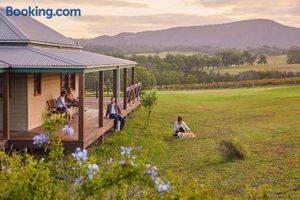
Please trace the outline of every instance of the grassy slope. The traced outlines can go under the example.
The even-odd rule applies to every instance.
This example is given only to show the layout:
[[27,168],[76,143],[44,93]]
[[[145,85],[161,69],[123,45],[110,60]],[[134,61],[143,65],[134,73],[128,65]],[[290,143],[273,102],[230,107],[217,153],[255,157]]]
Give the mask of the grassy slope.
[[[290,87],[272,87],[245,89],[228,89],[195,91],[159,92],[159,101],[152,119],[151,125],[148,130],[143,130],[143,120],[145,116],[143,109],[138,110],[128,124],[124,133],[110,137],[103,147],[93,147],[99,156],[106,156],[117,151],[119,145],[144,145],[147,158],[158,165],[162,169],[166,169],[182,173],[186,176],[192,176],[212,185],[222,194],[237,193],[246,184],[257,186],[264,184],[270,184],[273,189],[272,195],[276,197],[293,198],[300,198],[300,87]],[[243,161],[226,162],[218,155],[217,146],[220,139],[231,135],[236,137],[250,149],[251,156]],[[173,140],[172,135],[172,124],[178,114],[183,116],[191,128],[197,135],[197,139],[181,140]]]

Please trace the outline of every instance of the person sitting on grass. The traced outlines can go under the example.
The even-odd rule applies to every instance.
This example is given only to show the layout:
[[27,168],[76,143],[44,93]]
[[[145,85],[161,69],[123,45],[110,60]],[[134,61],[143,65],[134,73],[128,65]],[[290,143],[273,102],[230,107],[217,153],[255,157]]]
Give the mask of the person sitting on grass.
[[185,122],[184,122],[182,117],[180,116],[178,116],[177,120],[174,124],[174,132],[173,136],[175,137],[182,138],[196,137],[195,136],[191,131],[190,129]]
[[111,103],[109,104],[108,104],[107,108],[106,117],[108,118],[114,119],[115,129],[116,132],[122,131],[124,127],[125,122],[124,118],[120,115],[121,113],[120,107],[116,104],[116,100],[113,96],[111,99]]

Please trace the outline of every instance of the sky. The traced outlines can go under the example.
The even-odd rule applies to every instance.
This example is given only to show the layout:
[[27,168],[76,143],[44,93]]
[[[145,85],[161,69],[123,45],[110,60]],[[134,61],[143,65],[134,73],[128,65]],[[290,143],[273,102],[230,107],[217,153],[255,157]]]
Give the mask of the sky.
[[68,37],[77,38],[91,38],[103,35],[114,35],[123,32],[136,32],[150,30],[156,30],[182,26],[192,26],[223,23],[249,19],[270,19],[288,26],[300,27],[300,0],[1,0],[0,5],[1,7],[11,6],[15,8],[26,8],[29,6],[37,6],[40,8],[80,8],[82,13],[82,17],[58,17],[50,19],[46,19],[43,17],[37,17],[36,19]]

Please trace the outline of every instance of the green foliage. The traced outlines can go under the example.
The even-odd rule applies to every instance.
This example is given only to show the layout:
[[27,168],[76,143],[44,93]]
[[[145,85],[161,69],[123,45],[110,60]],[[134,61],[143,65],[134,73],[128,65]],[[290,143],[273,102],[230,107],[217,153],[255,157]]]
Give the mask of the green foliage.
[[300,48],[298,47],[293,47],[289,49],[287,55],[287,63],[290,64],[296,64],[300,63]]
[[259,64],[263,65],[268,63],[267,58],[265,55],[259,55],[258,58],[257,64]]
[[50,115],[46,112],[45,111],[42,115],[43,119],[43,123],[42,126],[44,130],[46,135],[49,137],[50,141],[50,145],[46,145],[45,147],[46,151],[48,149],[50,149],[49,158],[53,160],[60,160],[63,155],[63,145],[61,141],[61,139],[59,135],[59,132],[62,128],[65,122],[65,120],[61,117],[58,115]]
[[152,111],[154,106],[157,102],[158,98],[156,92],[157,91],[150,91],[152,92],[144,93],[141,98],[141,102],[142,106],[146,109],[147,113],[147,116],[145,121],[144,128],[147,128],[149,124],[151,116]]
[[153,74],[144,67],[140,66],[139,65],[136,69],[137,77],[138,82],[142,82],[143,83],[143,87],[147,89],[152,88],[156,85],[156,80],[154,76],[154,74]]
[[23,155],[15,153],[9,156],[0,151],[0,161],[1,165],[0,176],[1,185],[0,190],[0,199],[12,199],[10,200],[19,199],[33,199],[31,200],[49,199],[56,192],[51,190],[51,183],[50,170],[45,162],[40,160],[35,159],[26,153]]
[[221,155],[230,160],[235,159],[241,159],[241,160],[245,159],[248,154],[248,152],[246,148],[236,139],[235,138],[231,138],[229,139],[225,139],[220,141],[219,147],[219,151]]

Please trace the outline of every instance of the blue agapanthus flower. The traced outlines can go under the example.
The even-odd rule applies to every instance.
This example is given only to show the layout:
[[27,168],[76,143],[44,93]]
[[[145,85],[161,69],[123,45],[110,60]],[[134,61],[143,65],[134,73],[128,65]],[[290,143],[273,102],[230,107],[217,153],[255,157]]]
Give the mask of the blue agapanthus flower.
[[88,159],[88,154],[86,149],[81,150],[81,148],[77,148],[75,152],[73,153],[72,154],[73,158],[74,158],[78,161],[82,161],[86,162]]
[[125,160],[121,160],[117,163],[120,163],[118,164],[122,166],[125,165],[126,161],[125,163]]
[[132,149],[133,148],[121,146],[121,155],[128,156],[130,156]]
[[84,181],[84,177],[82,176],[78,176],[80,177],[76,178],[75,183],[75,185],[79,185],[83,183]]
[[158,184],[157,189],[158,192],[170,192],[170,182],[164,182],[166,183],[162,183]]
[[97,172],[99,171],[99,166],[96,164],[89,164],[87,174],[90,180],[92,180]]
[[64,133],[69,136],[73,136],[74,134],[74,129],[73,128],[66,125],[65,125],[63,129],[62,128],[63,133]]
[[38,146],[41,147],[45,144],[50,144],[50,140],[48,136],[45,134],[39,134],[41,135],[37,135],[33,137],[33,144]]

